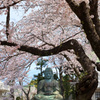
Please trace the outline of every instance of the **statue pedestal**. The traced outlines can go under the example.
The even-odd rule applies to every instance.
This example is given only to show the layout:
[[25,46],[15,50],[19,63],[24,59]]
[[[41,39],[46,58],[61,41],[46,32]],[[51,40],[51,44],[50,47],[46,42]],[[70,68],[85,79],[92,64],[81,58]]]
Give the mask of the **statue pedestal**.
[[63,100],[62,97],[63,96],[51,95],[47,95],[49,96],[43,95],[35,95],[35,96],[34,100]]

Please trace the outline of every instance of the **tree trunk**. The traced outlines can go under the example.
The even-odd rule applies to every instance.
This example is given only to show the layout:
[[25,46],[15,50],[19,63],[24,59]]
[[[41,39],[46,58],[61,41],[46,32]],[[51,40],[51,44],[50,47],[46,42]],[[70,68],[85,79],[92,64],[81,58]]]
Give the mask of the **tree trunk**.
[[13,100],[14,100],[14,89],[12,87],[10,90],[10,99]]
[[64,90],[63,83],[62,70],[62,65],[59,69],[60,82],[61,94],[62,96],[64,94]]
[[81,79],[83,80],[80,80],[78,84],[76,86],[76,100],[91,100],[92,96],[94,93],[97,87],[98,83],[98,75],[96,71],[94,70],[92,75],[86,75]]
[[26,95],[27,100],[31,100],[29,98],[29,95]]

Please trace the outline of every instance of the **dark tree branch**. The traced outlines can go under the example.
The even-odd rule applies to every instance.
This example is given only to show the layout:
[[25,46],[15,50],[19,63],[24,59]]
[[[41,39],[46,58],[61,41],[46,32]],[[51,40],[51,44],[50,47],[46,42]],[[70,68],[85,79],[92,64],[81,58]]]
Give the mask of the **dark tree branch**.
[[100,22],[98,12],[98,0],[90,0],[90,4],[89,2],[90,8],[90,14],[93,18],[92,19],[95,26],[97,32],[100,38]]
[[[26,91],[22,88],[22,92],[23,91],[25,95],[27,95]],[[18,83],[21,85],[21,82]]]
[[27,95],[26,91],[22,88],[22,92],[23,91],[25,95]]
[[22,87],[22,90],[26,96],[27,100],[29,100],[29,96],[30,90],[31,87],[29,85],[29,89],[27,93],[26,92]]
[[29,95],[31,87],[30,85],[29,88],[27,95],[28,94]]
[[[66,1],[69,5],[70,7],[73,11],[78,17],[81,21],[83,28],[87,36],[87,38],[89,41],[94,51],[100,60],[100,38],[96,30],[98,29],[96,29],[90,14],[90,10],[88,6],[89,5],[84,2],[84,1],[79,4],[79,6],[76,6],[74,2],[73,1],[74,0],[66,0]],[[74,10],[74,8],[76,9],[78,10]],[[99,29],[100,29],[99,25],[98,28]],[[72,2],[72,5],[71,3]]]
[[6,22],[6,30],[7,40],[9,36],[9,31],[10,19],[10,7],[8,5],[7,9],[7,13]]
[[66,1],[72,10],[77,16],[77,18],[78,16],[80,20],[81,12],[79,8],[79,5],[73,0],[66,0]]
[[93,65],[94,63],[95,65],[96,66],[98,71],[100,71],[100,62],[96,62],[92,61]]
[[[85,70],[89,72],[92,70],[89,70],[93,68],[92,65],[91,61],[86,55],[82,47],[76,40],[73,39],[68,41],[64,43],[63,43],[60,45],[54,48],[47,50],[42,50],[37,48],[26,46],[28,45],[23,45],[18,48],[18,50],[27,52],[35,55],[42,56],[48,56],[58,54],[60,52],[67,50],[73,49],[74,50],[76,55],[78,58],[78,60],[81,64],[84,69]],[[10,43],[6,41],[0,41],[1,43],[1,45],[13,46],[17,46],[19,44],[14,43]]]

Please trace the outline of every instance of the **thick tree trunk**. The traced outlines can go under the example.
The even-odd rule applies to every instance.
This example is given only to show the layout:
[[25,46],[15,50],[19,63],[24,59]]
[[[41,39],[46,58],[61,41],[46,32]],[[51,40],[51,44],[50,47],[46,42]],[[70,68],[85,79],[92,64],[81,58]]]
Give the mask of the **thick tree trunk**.
[[[98,57],[100,60],[100,22],[98,12],[98,0],[89,0],[90,3],[88,4],[84,1],[82,1],[79,5],[73,0],[66,0],[66,1],[70,7],[80,20],[83,27],[84,31],[86,34],[87,38],[89,41],[91,45],[93,50],[94,50],[95,53]],[[91,18],[91,14],[93,17],[94,18]]]
[[98,75],[96,71],[94,70],[92,75],[87,75],[82,78],[82,80],[80,80],[78,84],[76,86],[76,100],[91,100],[92,96],[94,93],[97,87],[98,83]]

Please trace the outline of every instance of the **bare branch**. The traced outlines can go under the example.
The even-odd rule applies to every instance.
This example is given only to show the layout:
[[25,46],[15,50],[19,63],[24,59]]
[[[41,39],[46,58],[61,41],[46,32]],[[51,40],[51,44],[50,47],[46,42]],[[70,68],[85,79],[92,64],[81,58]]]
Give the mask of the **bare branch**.
[[81,31],[79,32],[78,32],[64,40],[61,42],[64,42],[74,37],[82,32],[83,32],[85,31]]
[[71,66],[75,72],[78,77],[80,76],[79,72],[76,68],[74,64],[73,64],[71,60],[67,55],[63,54],[60,55],[63,55],[66,59],[67,61],[71,62]]
[[52,44],[45,41],[39,37],[34,34],[32,34],[33,36],[40,40],[46,44],[50,46],[54,47],[56,46]]
[[18,54],[10,56],[9,56],[3,60],[1,61],[0,62],[1,63],[5,61],[7,61],[13,57],[23,54],[25,53],[18,53]]

